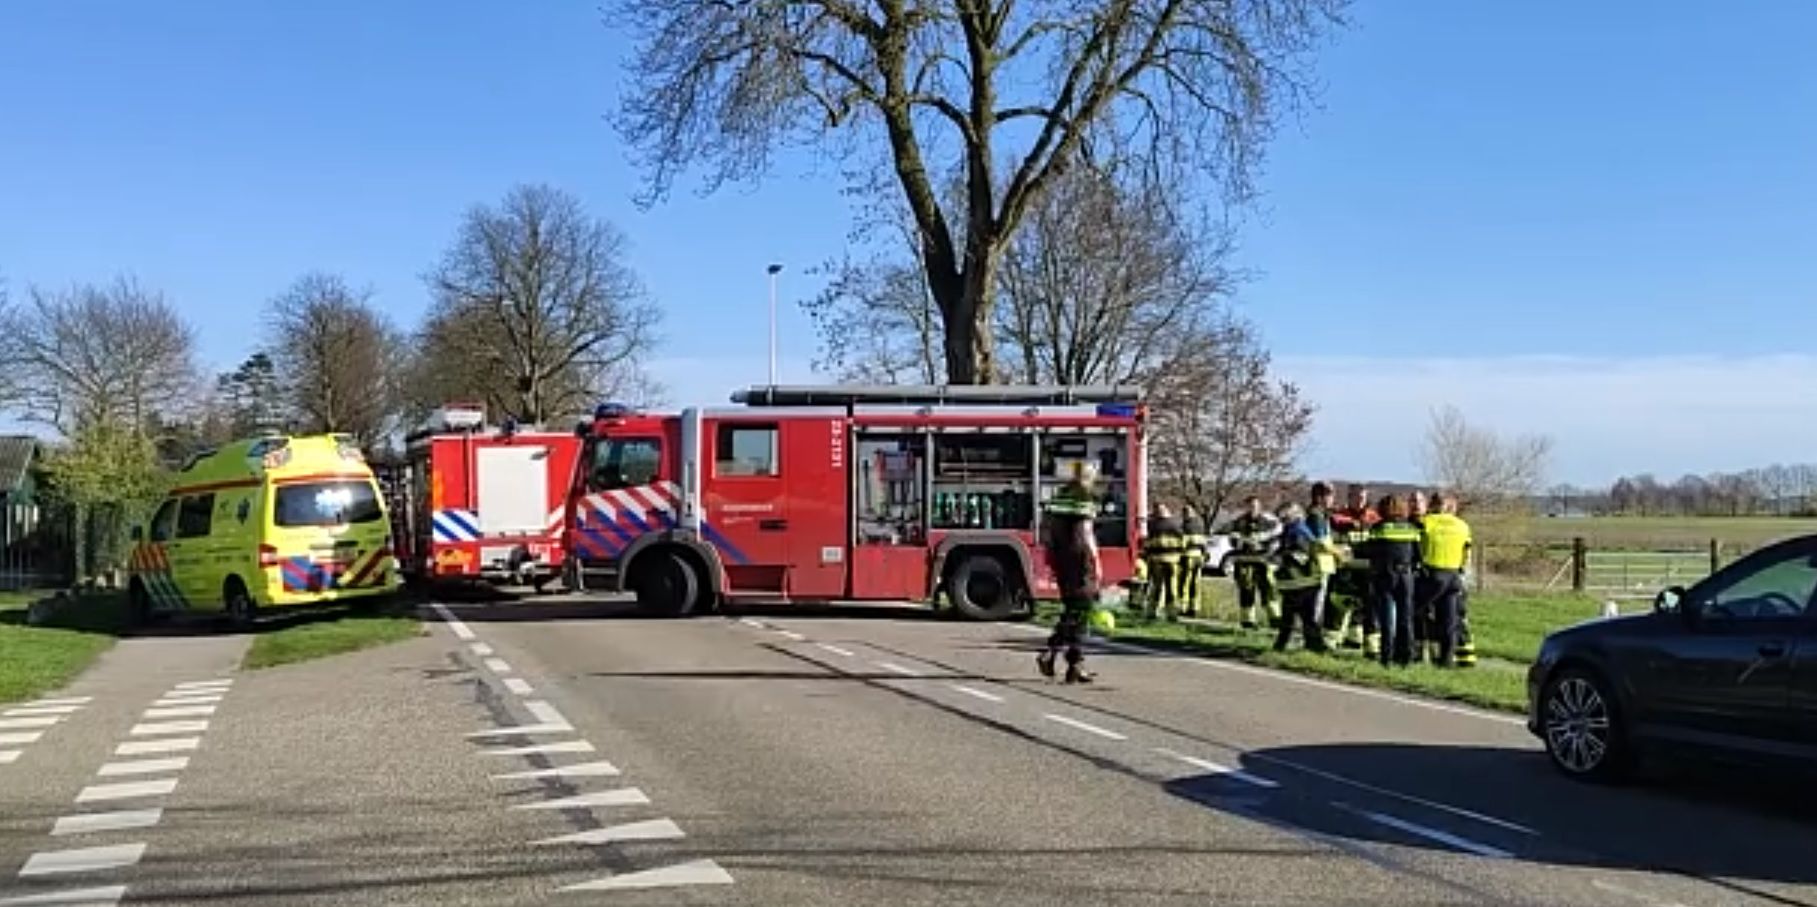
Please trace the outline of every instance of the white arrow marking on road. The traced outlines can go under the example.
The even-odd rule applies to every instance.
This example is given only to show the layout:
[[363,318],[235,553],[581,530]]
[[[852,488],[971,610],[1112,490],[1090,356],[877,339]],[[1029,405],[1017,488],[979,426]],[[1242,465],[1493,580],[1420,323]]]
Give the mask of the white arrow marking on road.
[[18,760],[22,754],[22,751],[16,750],[0,750],[0,765],[9,764]]
[[48,716],[46,717],[21,717],[0,719],[0,729],[11,729],[44,728],[53,726],[63,719],[58,716]]
[[622,788],[532,803],[516,805],[516,809],[545,810],[588,808],[606,806],[644,805],[650,802],[648,798],[639,788]]
[[534,842],[536,846],[551,845],[600,845],[627,841],[672,840],[686,837],[681,828],[668,818],[624,824],[555,837]]
[[1128,739],[1125,735],[1081,721],[1064,716],[1050,713],[1045,713],[1044,717],[1049,720],[1111,740],[1123,741]]
[[1358,814],[1371,821],[1420,837],[1439,842],[1463,851],[1490,858],[1504,859],[1513,856],[1510,852],[1486,845],[1439,830],[1384,814],[1354,809],[1343,804],[1334,804]]
[[594,752],[594,747],[590,742],[582,740],[547,744],[542,744],[482,751],[479,755],[506,756],[519,756],[553,754]]
[[853,652],[836,646],[824,643],[818,643],[818,647],[833,654],[845,657],[855,657]]
[[33,854],[18,874],[22,877],[95,871],[134,865],[142,858],[147,846],[143,843],[47,852]]
[[22,707],[33,708],[37,707],[83,705],[92,701],[94,697],[88,696],[78,697],[40,699],[20,704]]
[[174,685],[173,690],[220,690],[231,686],[235,681],[230,678],[182,682]]
[[734,879],[713,860],[698,860],[666,867],[616,875],[603,879],[563,887],[561,891],[597,891],[639,889],[691,885],[719,885],[732,884]]
[[514,677],[504,678],[503,682],[506,688],[513,693],[520,696],[530,695],[534,693],[534,689],[525,679]]
[[43,736],[43,731],[0,734],[0,746],[29,744],[35,742]]
[[98,772],[99,777],[108,777],[181,771],[186,768],[189,762],[189,757],[173,757],[165,758],[105,763]]
[[189,720],[185,721],[151,722],[136,725],[128,732],[132,736],[155,736],[159,735],[199,733],[208,730],[209,720]]
[[159,719],[201,716],[208,716],[215,713],[217,706],[213,705],[188,705],[177,707],[155,708],[148,709],[142,717],[149,719],[155,718]]
[[0,904],[9,907],[34,907],[38,905],[65,905],[69,907],[109,907],[118,903],[128,888],[123,885],[116,885],[58,892],[0,900]]
[[115,756],[130,756],[198,750],[201,739],[198,736],[185,738],[170,738],[158,740],[136,741],[123,743],[116,748]]
[[9,709],[0,714],[7,717],[24,716],[67,715],[72,714],[84,707],[80,705],[55,705],[53,706],[29,706]]
[[961,684],[950,684],[951,688],[958,692],[983,700],[995,703],[1001,703],[1005,701],[1003,697]]
[[589,777],[607,777],[620,775],[620,771],[608,761],[596,761],[546,769],[539,769],[492,775],[493,780],[530,780],[556,778]]
[[51,833],[54,836],[62,836],[140,828],[154,826],[161,820],[162,808],[120,811],[65,816],[58,819]]
[[1226,776],[1256,786],[1270,789],[1279,787],[1278,783],[1219,763],[1183,754],[1165,748],[1157,748],[1155,752],[1211,773]]
[[93,785],[83,788],[76,798],[76,802],[80,803],[151,796],[160,796],[172,793],[177,788],[178,778],[167,778],[145,781]]
[[433,603],[431,606],[455,635],[463,641],[470,641],[476,639],[476,634],[462,621],[456,617],[450,610],[440,603]]

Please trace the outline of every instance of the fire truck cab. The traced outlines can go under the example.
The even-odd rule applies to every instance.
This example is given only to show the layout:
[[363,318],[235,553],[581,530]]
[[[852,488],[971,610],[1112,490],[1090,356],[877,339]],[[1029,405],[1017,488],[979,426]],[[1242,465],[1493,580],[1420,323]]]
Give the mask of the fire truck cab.
[[1096,525],[1106,585],[1128,579],[1134,566],[1145,502],[1144,408],[1139,388],[1004,386],[762,387],[733,394],[734,408],[689,408],[677,414],[646,414],[608,403],[578,427],[581,445],[566,517],[567,560],[563,578],[570,588],[635,592],[640,606],[678,617],[722,603],[852,600],[944,601],[964,617],[985,620],[1026,617],[1035,599],[1057,594],[1039,535],[1041,507],[1083,461],[1097,466],[1100,515]]

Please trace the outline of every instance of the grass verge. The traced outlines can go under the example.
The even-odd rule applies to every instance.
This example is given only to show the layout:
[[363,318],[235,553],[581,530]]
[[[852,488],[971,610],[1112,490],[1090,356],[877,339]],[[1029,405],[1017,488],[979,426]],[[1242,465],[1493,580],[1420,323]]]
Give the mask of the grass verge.
[[0,703],[29,699],[64,686],[111,646],[125,624],[124,598],[116,594],[82,595],[60,609],[46,626],[27,626],[26,621],[29,603],[43,596],[39,593],[0,592]]
[[336,655],[401,641],[418,636],[423,632],[419,621],[395,611],[375,614],[340,611],[327,613],[316,618],[256,634],[242,664],[245,669],[262,669]]

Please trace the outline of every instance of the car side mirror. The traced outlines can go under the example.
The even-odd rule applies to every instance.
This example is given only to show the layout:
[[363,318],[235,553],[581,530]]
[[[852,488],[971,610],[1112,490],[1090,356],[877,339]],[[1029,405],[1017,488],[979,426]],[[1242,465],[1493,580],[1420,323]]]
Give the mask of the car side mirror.
[[1662,613],[1675,612],[1679,611],[1683,596],[1685,592],[1684,587],[1675,585],[1662,590],[1657,594],[1654,600],[1654,611]]
[[144,527],[139,525],[133,525],[129,531],[129,536],[132,542],[137,542],[142,541],[144,536]]

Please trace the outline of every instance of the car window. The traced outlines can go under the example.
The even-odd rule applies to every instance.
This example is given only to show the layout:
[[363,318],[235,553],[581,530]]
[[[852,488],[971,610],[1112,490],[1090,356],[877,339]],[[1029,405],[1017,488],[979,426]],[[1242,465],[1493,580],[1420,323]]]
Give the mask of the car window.
[[274,505],[274,524],[286,528],[311,527],[329,527],[378,521],[383,515],[375,488],[371,482],[356,480],[329,481],[289,484],[278,487]]
[[588,487],[591,492],[606,491],[649,484],[655,480],[660,469],[661,457],[661,443],[653,439],[616,439],[595,445],[588,475]]
[[210,493],[183,498],[177,513],[176,524],[176,538],[183,539],[205,537],[210,533],[215,496]]
[[170,540],[174,534],[178,504],[178,499],[169,499],[164,502],[155,513],[150,525],[149,540],[155,542],[161,542]]
[[1709,617],[1746,620],[1796,618],[1805,613],[1817,591],[1817,563],[1813,562],[1813,549],[1801,547],[1787,552],[1784,556],[1763,561],[1753,569],[1742,571],[1731,577],[1726,576],[1709,588],[1700,590],[1694,605],[1702,615]]

